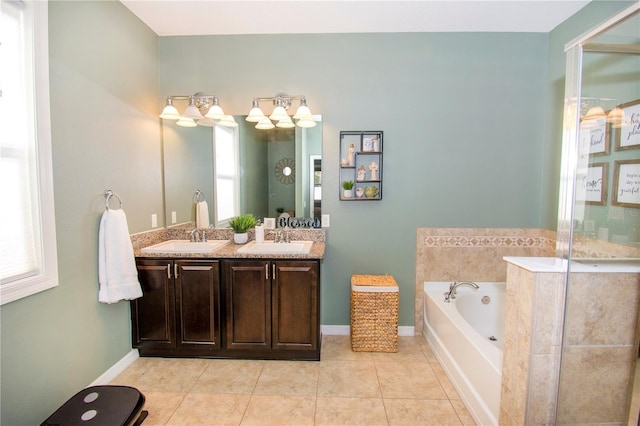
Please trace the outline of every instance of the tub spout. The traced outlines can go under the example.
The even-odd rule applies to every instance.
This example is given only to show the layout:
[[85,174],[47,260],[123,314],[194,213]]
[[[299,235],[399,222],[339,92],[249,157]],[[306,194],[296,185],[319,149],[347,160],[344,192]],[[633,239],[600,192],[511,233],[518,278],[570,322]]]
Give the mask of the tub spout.
[[469,281],[463,281],[461,282],[454,282],[450,284],[449,291],[444,293],[444,300],[446,303],[450,303],[450,301],[456,298],[456,292],[458,287],[463,285],[467,285],[475,289],[477,289],[480,287],[475,282]]

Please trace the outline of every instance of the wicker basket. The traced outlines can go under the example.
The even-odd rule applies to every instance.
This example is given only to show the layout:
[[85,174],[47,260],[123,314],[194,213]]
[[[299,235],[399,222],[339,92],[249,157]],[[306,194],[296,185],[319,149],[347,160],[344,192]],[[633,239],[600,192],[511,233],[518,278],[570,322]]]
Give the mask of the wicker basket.
[[351,279],[351,345],[353,351],[388,352],[398,352],[398,286],[393,276],[357,275],[353,275]]

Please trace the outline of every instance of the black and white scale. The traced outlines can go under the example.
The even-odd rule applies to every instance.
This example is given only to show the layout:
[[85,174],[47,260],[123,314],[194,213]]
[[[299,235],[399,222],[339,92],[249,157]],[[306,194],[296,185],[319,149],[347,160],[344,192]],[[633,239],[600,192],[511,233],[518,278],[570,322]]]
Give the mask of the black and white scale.
[[140,425],[149,413],[143,410],[145,399],[144,395],[134,387],[105,385],[89,387],[77,393],[41,424],[41,426],[131,426]]

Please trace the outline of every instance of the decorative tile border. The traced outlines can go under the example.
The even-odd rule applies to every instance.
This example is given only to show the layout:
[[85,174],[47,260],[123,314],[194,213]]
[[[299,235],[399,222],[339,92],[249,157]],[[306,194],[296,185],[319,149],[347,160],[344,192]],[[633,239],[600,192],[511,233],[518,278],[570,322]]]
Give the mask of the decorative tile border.
[[544,237],[508,236],[503,236],[480,235],[476,236],[426,236],[423,241],[425,247],[517,247],[531,247],[544,248],[555,244],[555,241]]

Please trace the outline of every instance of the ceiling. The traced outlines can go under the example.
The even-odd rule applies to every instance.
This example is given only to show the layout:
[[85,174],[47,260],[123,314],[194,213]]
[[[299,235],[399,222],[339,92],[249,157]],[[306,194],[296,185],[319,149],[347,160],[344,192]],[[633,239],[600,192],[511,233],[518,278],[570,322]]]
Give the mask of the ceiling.
[[320,0],[236,0],[232,1],[214,0],[119,0],[160,36],[185,35],[258,34],[397,32],[548,32],[586,5],[589,0],[508,0],[496,1],[474,0],[414,0],[410,1]]

